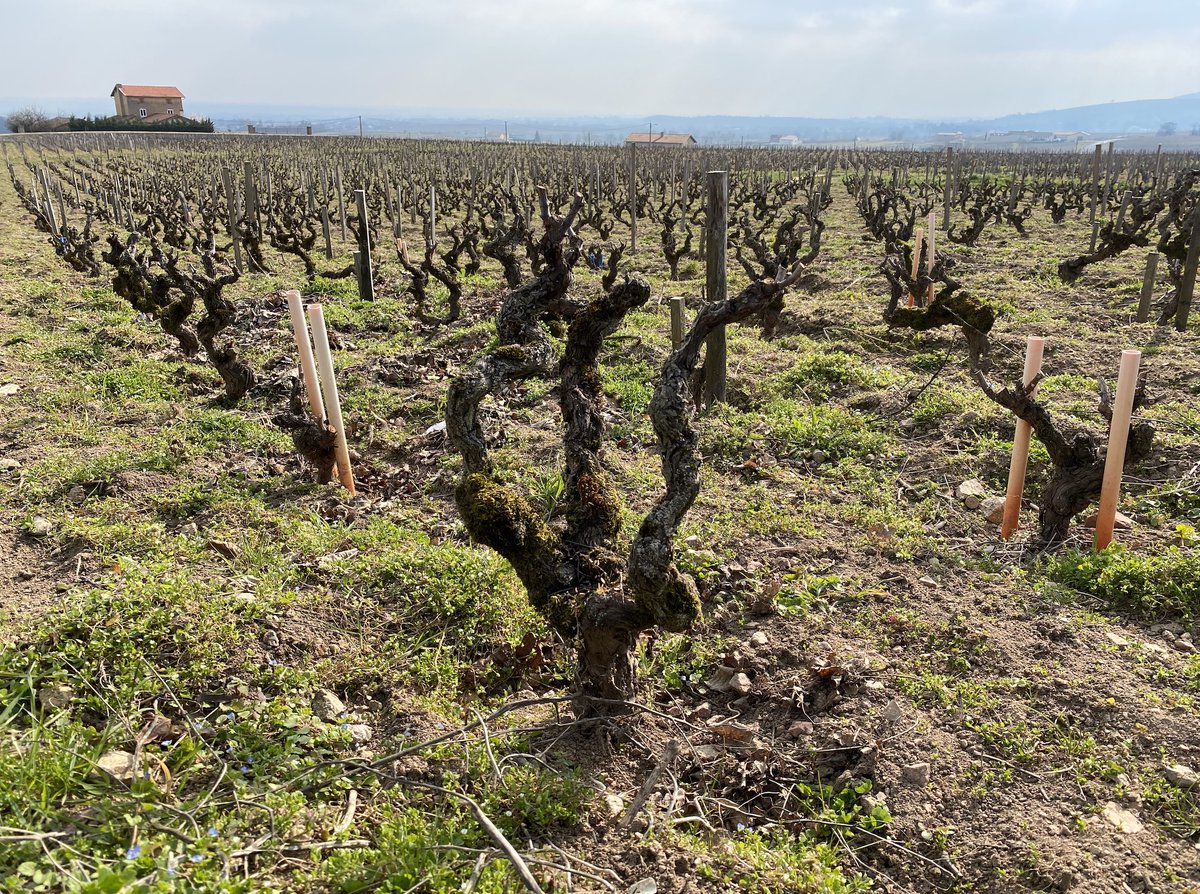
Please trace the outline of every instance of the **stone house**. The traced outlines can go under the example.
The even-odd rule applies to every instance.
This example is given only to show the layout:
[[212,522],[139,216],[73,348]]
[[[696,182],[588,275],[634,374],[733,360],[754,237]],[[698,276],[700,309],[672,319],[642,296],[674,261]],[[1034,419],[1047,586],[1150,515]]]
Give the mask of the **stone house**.
[[183,116],[183,93],[175,86],[151,86],[122,84],[118,83],[113,89],[111,95],[115,102],[116,116],[138,119],[146,123],[157,123],[172,117]]

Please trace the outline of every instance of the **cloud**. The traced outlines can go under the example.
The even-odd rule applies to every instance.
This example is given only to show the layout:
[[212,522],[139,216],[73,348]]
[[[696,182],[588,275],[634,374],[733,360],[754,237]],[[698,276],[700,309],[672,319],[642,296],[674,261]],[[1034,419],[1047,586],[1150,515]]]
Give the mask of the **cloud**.
[[[194,106],[208,101],[339,106],[349,108],[428,107],[635,114],[700,113],[804,115],[980,116],[1117,99],[1166,96],[1193,91],[1200,77],[1200,10],[1192,0],[1146,0],[1133,16],[1121,0],[954,0],[864,0],[851,4],[834,0],[406,0],[180,0],[166,5],[159,0],[59,0],[54,4],[30,4],[8,17],[12,32],[0,60],[0,92],[20,97],[105,97],[115,81],[178,83]],[[47,55],[40,35],[55,34],[55,52]]]
[[947,14],[951,15],[976,17],[994,14],[1002,8],[1003,4],[998,0],[933,0],[932,7],[936,13]]

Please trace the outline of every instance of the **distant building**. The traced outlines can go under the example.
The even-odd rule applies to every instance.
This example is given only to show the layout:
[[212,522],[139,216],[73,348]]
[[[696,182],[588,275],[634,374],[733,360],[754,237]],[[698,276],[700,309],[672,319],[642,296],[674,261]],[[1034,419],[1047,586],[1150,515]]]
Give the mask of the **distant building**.
[[993,136],[1003,141],[1027,143],[1032,142],[1050,142],[1053,136],[1052,132],[1025,130],[1019,131],[999,131],[990,133],[989,138]]
[[987,133],[987,139],[1015,143],[1053,143],[1075,141],[1089,137],[1088,133],[1080,131],[1054,132],[1043,131],[995,131]]
[[631,133],[626,137],[625,144],[639,144],[673,146],[683,146],[694,145],[698,142],[689,134],[655,133]]
[[774,134],[769,137],[769,143],[774,145],[797,146],[803,141],[799,136],[792,134],[782,135]]
[[117,117],[136,119],[148,124],[153,124],[178,116],[183,116],[183,93],[175,86],[163,86],[127,85],[118,83],[113,89],[111,95],[114,99]]

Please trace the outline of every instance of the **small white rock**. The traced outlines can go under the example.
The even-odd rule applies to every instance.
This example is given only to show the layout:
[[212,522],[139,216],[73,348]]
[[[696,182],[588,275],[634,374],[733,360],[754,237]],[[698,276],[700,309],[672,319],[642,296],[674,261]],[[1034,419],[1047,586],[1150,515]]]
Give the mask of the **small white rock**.
[[754,647],[762,647],[768,644],[769,639],[766,633],[760,630],[754,633],[749,639],[749,644]]
[[977,479],[967,479],[958,486],[956,493],[959,500],[970,509],[979,509],[983,500],[987,495],[987,487]]
[[904,781],[916,785],[925,786],[929,781],[930,777],[931,767],[928,762],[919,762],[913,764],[904,766],[901,771],[901,776]]
[[1144,830],[1144,826],[1135,814],[1113,802],[1107,802],[1102,811],[1102,817],[1121,832],[1125,834],[1136,834]]
[[1163,767],[1162,774],[1167,782],[1181,789],[1188,790],[1200,787],[1200,773],[1182,764],[1176,764]]
[[368,724],[347,724],[346,729],[349,734],[352,741],[356,744],[363,744],[370,741],[373,735],[373,730]]
[[334,721],[346,711],[345,705],[335,693],[327,689],[321,689],[315,693],[311,705],[314,715],[326,722]]
[[729,691],[742,695],[749,694],[753,688],[752,682],[747,674],[739,672],[733,675],[730,680],[728,686]]
[[38,538],[43,538],[48,536],[54,531],[54,525],[50,520],[42,516],[34,516],[29,526],[29,532],[31,536]]
[[121,782],[129,782],[134,779],[136,768],[136,759],[133,754],[122,750],[113,750],[102,755],[96,762],[96,769],[111,778]]
[[898,701],[894,698],[884,707],[883,714],[884,719],[893,724],[898,723],[903,717],[903,711]]
[[988,497],[981,502],[980,510],[990,524],[1000,525],[1003,521],[1005,505],[1005,499],[998,497]]
[[609,793],[604,796],[604,800],[607,812],[610,818],[616,818],[621,816],[625,810],[625,803],[622,797],[618,795]]

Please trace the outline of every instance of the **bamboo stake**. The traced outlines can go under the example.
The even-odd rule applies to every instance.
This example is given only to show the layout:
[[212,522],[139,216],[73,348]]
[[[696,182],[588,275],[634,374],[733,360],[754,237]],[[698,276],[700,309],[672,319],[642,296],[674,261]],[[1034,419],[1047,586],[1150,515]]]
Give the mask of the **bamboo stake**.
[[[925,229],[922,227],[917,227],[915,231],[913,243],[914,248],[913,252],[911,268],[911,276],[915,284],[919,274],[920,262],[920,255],[924,244],[925,236]],[[910,291],[908,298],[908,306],[912,308],[915,304],[915,293]]]
[[309,318],[312,326],[313,342],[320,373],[320,383],[322,394],[327,397],[325,403],[329,410],[329,421],[336,434],[335,453],[339,479],[352,496],[357,495],[351,468],[335,375],[322,306],[317,302],[308,307]]
[[[1017,419],[1004,510],[1000,534],[1001,540],[1008,540],[1019,525],[1019,515],[1027,468],[1032,429],[1028,421]],[[1027,350],[1022,380],[1024,387],[1029,388],[1041,371],[1045,340],[1043,336],[1030,336],[1027,340]]]
[[1101,493],[1096,521],[1096,550],[1106,549],[1112,541],[1117,507],[1140,362],[1141,352],[1137,350],[1123,350],[1121,356],[1116,395],[1112,414]]
[[286,291],[291,324],[297,348],[300,369],[304,385],[313,415],[319,421],[325,421],[327,417],[323,404],[311,342],[299,291],[294,289]]

